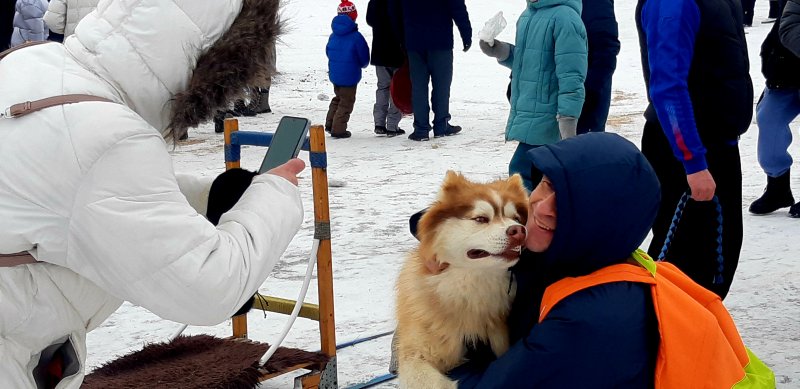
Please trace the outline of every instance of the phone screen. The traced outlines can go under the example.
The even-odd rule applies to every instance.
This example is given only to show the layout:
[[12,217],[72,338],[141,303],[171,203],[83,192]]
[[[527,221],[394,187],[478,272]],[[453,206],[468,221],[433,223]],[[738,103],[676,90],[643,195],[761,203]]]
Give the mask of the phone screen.
[[304,142],[310,126],[310,120],[303,118],[283,116],[275,132],[260,169],[258,173],[263,173],[287,162],[291,159],[296,157],[301,149]]

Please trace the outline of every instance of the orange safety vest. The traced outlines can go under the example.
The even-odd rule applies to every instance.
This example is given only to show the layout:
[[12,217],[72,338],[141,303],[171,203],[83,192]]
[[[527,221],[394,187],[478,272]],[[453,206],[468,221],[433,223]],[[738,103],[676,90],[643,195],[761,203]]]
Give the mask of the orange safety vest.
[[656,263],[643,252],[638,251],[632,255],[638,264],[630,263],[609,266],[586,276],[562,279],[547,288],[542,299],[539,322],[545,319],[550,310],[561,300],[578,291],[601,284],[624,281],[650,284],[654,308],[659,324],[660,340],[655,373],[655,389],[723,388],[775,388],[775,381],[773,372],[745,347],[732,318],[718,296],[698,285],[672,264],[663,262]]

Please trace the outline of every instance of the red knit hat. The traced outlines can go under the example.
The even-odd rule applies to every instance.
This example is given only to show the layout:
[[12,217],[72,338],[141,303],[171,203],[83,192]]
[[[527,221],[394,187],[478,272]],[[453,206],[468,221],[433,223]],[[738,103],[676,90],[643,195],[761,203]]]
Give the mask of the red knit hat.
[[351,1],[347,0],[342,0],[337,9],[337,13],[341,15],[342,14],[346,14],[351,17],[354,22],[358,16],[355,5]]

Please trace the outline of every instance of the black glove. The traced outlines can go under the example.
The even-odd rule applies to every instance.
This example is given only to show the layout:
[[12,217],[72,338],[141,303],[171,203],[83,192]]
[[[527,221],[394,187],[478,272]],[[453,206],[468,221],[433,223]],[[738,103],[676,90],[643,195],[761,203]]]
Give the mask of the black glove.
[[[242,169],[230,169],[219,175],[214,181],[209,192],[207,215],[208,220],[213,224],[217,225],[222,215],[233,207],[250,185],[252,180],[257,174],[257,173]],[[253,307],[254,301],[254,295],[242,305],[232,316],[236,316],[245,314]]]
[[209,192],[208,205],[206,214],[207,218],[212,224],[217,225],[221,216],[232,208],[240,198],[251,183],[252,179],[257,175],[257,173],[242,169],[230,169],[220,174],[213,182]]
[[464,41],[463,46],[463,51],[466,52],[471,48],[472,42],[471,40],[467,40],[469,41]]

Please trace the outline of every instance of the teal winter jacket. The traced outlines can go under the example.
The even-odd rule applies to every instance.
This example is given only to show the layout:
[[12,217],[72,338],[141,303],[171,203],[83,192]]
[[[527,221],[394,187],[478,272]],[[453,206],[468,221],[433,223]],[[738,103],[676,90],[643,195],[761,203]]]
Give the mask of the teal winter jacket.
[[512,69],[511,97],[511,108],[506,130],[506,139],[533,145],[551,144],[560,140],[557,119],[557,115],[579,118],[585,95],[584,86],[587,70],[587,35],[581,18],[582,0],[528,0],[527,8],[518,19],[515,45],[511,46],[510,57],[499,63]]

